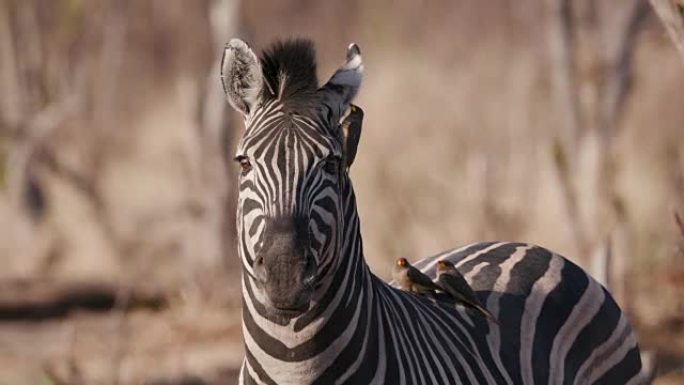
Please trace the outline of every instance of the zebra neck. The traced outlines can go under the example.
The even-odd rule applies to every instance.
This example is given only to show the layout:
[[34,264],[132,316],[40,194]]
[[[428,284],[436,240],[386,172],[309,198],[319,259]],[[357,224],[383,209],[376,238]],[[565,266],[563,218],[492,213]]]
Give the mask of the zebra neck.
[[[343,262],[338,269],[337,274],[343,273],[345,265],[355,270],[355,274],[360,274],[355,278],[363,281],[371,279],[370,269],[365,261],[363,250],[363,245],[359,218],[354,191],[349,182],[345,195],[343,212],[344,214],[342,240],[338,258]],[[365,287],[368,285],[361,285]]]

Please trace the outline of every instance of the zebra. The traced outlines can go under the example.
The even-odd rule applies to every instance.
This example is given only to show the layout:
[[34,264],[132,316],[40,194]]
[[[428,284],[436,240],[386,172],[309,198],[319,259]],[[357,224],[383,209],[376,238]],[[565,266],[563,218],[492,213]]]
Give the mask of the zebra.
[[572,262],[542,247],[523,243],[485,242],[462,247],[420,260],[415,265],[434,279],[437,260],[448,260],[457,265],[486,307],[502,322],[500,327],[457,306],[400,290],[372,274],[364,259],[359,217],[350,173],[362,126],[348,123],[350,112],[361,111],[352,104],[361,84],[364,66],[358,45],[349,45],[345,61],[322,87],[318,84],[313,42],[301,39],[277,41],[258,57],[245,42],[234,38],[226,44],[221,65],[221,79],[228,102],[245,118],[245,131],[237,146],[235,160],[239,163],[237,221],[242,297],[242,326],[245,356],[238,379],[241,384],[643,384],[638,343],[625,315],[605,288]]

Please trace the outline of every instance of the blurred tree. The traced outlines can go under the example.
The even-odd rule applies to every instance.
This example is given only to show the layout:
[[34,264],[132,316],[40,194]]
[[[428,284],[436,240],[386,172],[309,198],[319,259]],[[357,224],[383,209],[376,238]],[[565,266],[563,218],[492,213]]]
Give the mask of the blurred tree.
[[[614,158],[614,144],[630,88],[632,75],[632,62],[639,32],[648,11],[648,3],[644,0],[598,3],[590,1],[548,0],[549,26],[548,43],[552,67],[554,93],[564,126],[560,134],[560,141],[554,144],[553,153],[566,205],[566,210],[579,256],[603,259],[599,264],[608,264],[603,279],[620,301],[626,301],[624,282],[627,268],[628,250],[624,243],[627,237],[625,224],[626,216],[625,207],[616,191],[615,183],[617,162]],[[580,168],[580,158],[589,151],[596,151],[589,191],[582,191],[581,180],[587,180],[587,176]]]
[[[203,260],[211,271],[224,262],[234,263],[234,199],[231,195],[232,168],[224,163],[232,151],[230,121],[220,89],[218,63],[224,41],[239,33],[241,3],[236,0],[204,0],[187,7],[183,1],[104,1],[100,2],[27,0],[0,2],[0,123],[0,179],[8,192],[15,220],[13,254],[21,253],[31,265],[59,267],[55,261],[41,263],[51,255],[65,255],[52,249],[82,243],[81,239],[71,243],[62,241],[66,231],[55,223],[51,207],[56,193],[65,185],[89,211],[89,219],[106,242],[107,253],[113,254],[132,280],[157,271],[155,259],[171,260],[177,252],[192,267],[177,270],[190,271]],[[136,116],[144,114],[160,95],[170,95],[195,116],[196,122],[187,128],[198,140],[186,160],[200,169],[198,188],[188,197],[186,206],[173,213],[165,212],[154,218],[120,217],[120,202],[110,187],[109,177],[113,164],[128,156],[143,136],[129,129]],[[154,249],[173,243],[186,244],[176,252],[157,253]],[[179,239],[169,223],[191,224]],[[142,232],[129,230],[143,222],[147,223]],[[189,173],[187,185],[195,185],[195,174]]]

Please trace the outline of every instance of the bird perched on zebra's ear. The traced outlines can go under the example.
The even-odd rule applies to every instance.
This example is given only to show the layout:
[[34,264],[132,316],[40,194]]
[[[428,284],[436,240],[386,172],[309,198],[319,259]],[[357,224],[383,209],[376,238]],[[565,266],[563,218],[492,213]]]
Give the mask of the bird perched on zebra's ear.
[[477,298],[474,292],[461,273],[456,268],[454,264],[446,260],[440,260],[437,264],[438,275],[437,282],[444,292],[450,295],[458,301],[468,307],[477,311],[496,324],[500,325],[500,323],[480,302]]
[[404,257],[397,259],[393,269],[393,279],[398,282],[400,287],[404,290],[422,294],[429,293],[433,293],[437,290],[441,290],[443,289],[433,282],[429,277],[413,266],[407,261]]

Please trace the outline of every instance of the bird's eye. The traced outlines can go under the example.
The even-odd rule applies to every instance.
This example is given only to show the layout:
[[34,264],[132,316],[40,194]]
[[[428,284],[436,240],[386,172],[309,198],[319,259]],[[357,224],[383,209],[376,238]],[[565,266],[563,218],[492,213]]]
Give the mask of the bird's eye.
[[251,171],[252,167],[251,163],[248,157],[243,155],[242,155],[235,157],[235,161],[236,161],[240,164],[242,172],[242,175],[244,175]]

